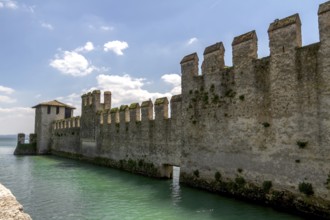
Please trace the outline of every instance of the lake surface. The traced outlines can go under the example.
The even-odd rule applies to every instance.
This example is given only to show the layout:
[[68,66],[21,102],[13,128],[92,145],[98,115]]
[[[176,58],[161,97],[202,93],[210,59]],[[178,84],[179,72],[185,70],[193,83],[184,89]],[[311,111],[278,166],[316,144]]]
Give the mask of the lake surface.
[[174,175],[173,180],[163,180],[153,179],[117,170],[92,165],[72,160],[65,159],[53,156],[12,156],[16,142],[16,138],[0,137],[0,182],[10,189],[20,203],[24,205],[24,209],[34,220],[55,219],[75,220],[90,219],[101,220],[112,219],[116,220],[129,219],[153,220],[157,219],[164,220],[177,220],[181,219],[198,220],[255,220],[260,219],[275,220],[297,220],[302,218],[273,210],[269,208],[255,205],[227,198],[221,196],[179,185],[178,176]]

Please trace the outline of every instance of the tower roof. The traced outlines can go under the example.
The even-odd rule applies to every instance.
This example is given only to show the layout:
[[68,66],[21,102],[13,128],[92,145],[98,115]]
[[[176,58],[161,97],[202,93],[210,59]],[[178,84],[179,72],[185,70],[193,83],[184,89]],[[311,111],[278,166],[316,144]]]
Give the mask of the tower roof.
[[52,101],[44,102],[40,103],[37,105],[32,107],[32,108],[36,108],[40,106],[50,106],[63,107],[72,109],[76,109],[75,107],[65,104],[56,100],[54,100]]

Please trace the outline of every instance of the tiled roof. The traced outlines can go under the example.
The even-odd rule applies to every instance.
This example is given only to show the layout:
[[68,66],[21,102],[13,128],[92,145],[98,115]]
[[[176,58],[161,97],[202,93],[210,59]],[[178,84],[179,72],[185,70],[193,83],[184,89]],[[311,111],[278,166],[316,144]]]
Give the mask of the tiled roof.
[[38,105],[32,107],[32,108],[36,108],[40,106],[55,106],[68,108],[73,109],[75,109],[75,107],[65,104],[56,100],[54,100],[52,101],[39,103]]

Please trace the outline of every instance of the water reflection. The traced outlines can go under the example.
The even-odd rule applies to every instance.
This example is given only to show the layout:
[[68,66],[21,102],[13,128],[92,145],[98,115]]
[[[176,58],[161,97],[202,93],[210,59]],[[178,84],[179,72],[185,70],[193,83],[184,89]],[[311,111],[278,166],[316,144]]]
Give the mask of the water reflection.
[[172,181],[171,186],[172,195],[171,193],[172,198],[172,202],[174,206],[178,206],[181,201],[181,194],[180,183],[179,177],[180,179],[180,167],[173,166],[173,177]]

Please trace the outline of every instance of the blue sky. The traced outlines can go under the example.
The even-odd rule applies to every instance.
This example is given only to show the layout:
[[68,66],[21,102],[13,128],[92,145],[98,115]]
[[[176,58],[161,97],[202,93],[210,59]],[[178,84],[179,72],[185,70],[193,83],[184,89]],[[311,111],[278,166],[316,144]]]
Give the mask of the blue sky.
[[223,42],[226,50],[225,55],[226,65],[231,65],[231,43],[234,37],[255,29],[258,36],[258,52],[259,58],[269,55],[267,30],[270,22],[299,12],[302,23],[303,46],[319,41],[317,17],[318,6],[325,0],[268,0],[264,1],[260,0],[205,0],[201,1],[175,0],[162,1],[146,0],[133,1],[123,0],[69,0],[28,0],[22,1],[0,0],[0,46],[0,134],[14,134],[20,132],[31,133],[34,128],[34,111],[31,107],[41,102],[55,99],[76,106],[76,113],[80,114],[80,95],[92,89],[111,90],[113,94],[113,107],[134,102],[180,93],[180,61],[184,56],[193,52],[198,52],[201,63],[204,48],[219,41]]

